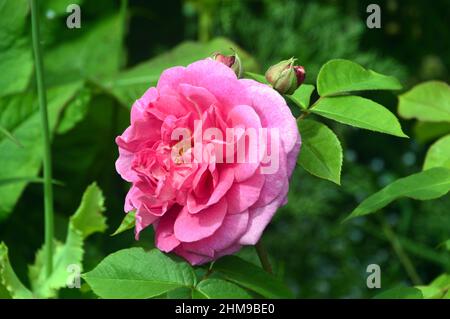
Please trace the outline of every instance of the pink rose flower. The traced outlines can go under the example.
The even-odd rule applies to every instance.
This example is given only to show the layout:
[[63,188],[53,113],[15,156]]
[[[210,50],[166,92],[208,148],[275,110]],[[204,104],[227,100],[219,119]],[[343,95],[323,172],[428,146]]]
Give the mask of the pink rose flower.
[[[149,88],[132,106],[130,126],[116,140],[120,154],[116,164],[117,172],[132,185],[127,195],[124,208],[126,212],[136,210],[136,236],[149,225],[154,225],[156,245],[163,252],[173,252],[183,257],[192,264],[201,264],[238,251],[243,245],[255,245],[278,208],[286,203],[290,177],[294,168],[301,142],[295,119],[283,98],[270,87],[248,79],[238,79],[233,71],[222,63],[207,58],[185,67],[174,67],[163,71],[156,87]],[[180,132],[190,133],[182,139]],[[259,137],[252,139],[251,130]],[[235,129],[234,134],[228,134],[230,129]]]

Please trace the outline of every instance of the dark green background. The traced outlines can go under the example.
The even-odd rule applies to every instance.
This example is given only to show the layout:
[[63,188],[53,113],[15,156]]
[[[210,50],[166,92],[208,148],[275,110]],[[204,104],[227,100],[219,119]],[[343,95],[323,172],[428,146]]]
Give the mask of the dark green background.
[[[343,225],[341,221],[360,201],[392,180],[420,170],[428,144],[422,144],[413,139],[403,139],[346,127],[327,122],[335,130],[343,144],[345,155],[341,187],[311,176],[298,167],[293,175],[288,205],[280,210],[264,235],[263,240],[273,258],[278,273],[284,277],[297,296],[302,298],[325,297],[351,298],[370,297],[377,293],[366,288],[366,266],[375,262],[382,268],[382,288],[412,283],[382,230],[389,226],[404,242],[405,250],[425,284],[446,270],[450,272],[450,259],[435,247],[450,236],[450,196],[429,202],[400,201],[387,207],[382,214],[356,219]],[[365,26],[366,6],[374,1],[151,1],[128,1],[128,29],[125,40],[124,68],[130,67],[159,54],[187,39],[197,40],[200,33],[204,37],[224,36],[234,41],[257,59],[262,72],[273,63],[294,56],[307,70],[307,82],[313,83],[320,66],[330,58],[344,58],[356,61],[379,72],[397,76],[407,89],[419,82],[431,79],[449,80],[450,56],[449,4],[447,0],[431,1],[376,1],[382,8],[382,29],[369,29]],[[86,119],[66,134],[56,136],[53,147],[55,178],[64,182],[66,186],[55,188],[58,238],[63,238],[67,217],[73,213],[86,186],[96,179],[105,194],[109,228],[107,234],[93,235],[86,244],[85,269],[90,269],[109,253],[132,245],[153,246],[153,235],[150,229],[135,243],[132,231],[113,237],[109,236],[123,219],[123,203],[127,187],[114,170],[114,162],[118,155],[114,139],[127,125],[129,113],[109,97],[99,95],[91,103]],[[26,279],[27,267],[43,240],[43,209],[41,184],[29,185],[12,215],[0,223],[0,238],[8,244],[13,265],[21,278]],[[119,10],[119,1],[96,0],[82,3],[82,29],[73,32],[64,28],[65,16],[56,17],[56,22],[43,29],[48,47],[76,38],[93,24]],[[397,100],[391,92],[369,96],[381,102],[395,112]],[[401,121],[406,133],[414,138],[412,121]],[[66,289],[61,296],[82,297],[79,291]],[[254,260],[252,249],[244,249],[240,254]],[[207,23],[199,31],[199,16]]]

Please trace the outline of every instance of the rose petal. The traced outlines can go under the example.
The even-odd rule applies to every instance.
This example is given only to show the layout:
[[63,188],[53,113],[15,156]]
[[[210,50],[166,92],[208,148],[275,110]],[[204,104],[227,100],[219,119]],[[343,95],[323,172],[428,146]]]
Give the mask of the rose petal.
[[285,187],[286,193],[283,193],[266,206],[254,208],[249,208],[249,224],[247,230],[241,238],[239,243],[243,245],[255,245],[259,240],[264,230],[268,224],[271,220],[273,216],[284,201],[286,195],[288,187]]
[[291,111],[290,110],[282,96],[268,86],[257,84],[257,82],[252,80],[240,80],[247,87],[249,96],[253,99],[251,104],[259,115],[263,127],[272,128],[277,128],[282,131],[281,137],[286,152],[290,152],[294,147],[297,142],[299,133],[297,126]]
[[199,115],[199,118],[201,118],[202,113],[212,106],[218,104],[218,102],[214,95],[212,94],[206,89],[202,87],[195,86],[188,84],[179,84],[179,91],[184,98],[188,101],[191,107],[190,111],[195,113]]
[[286,162],[285,153],[282,145],[279,150],[278,169],[274,173],[270,174],[264,174],[265,180],[264,185],[261,190],[259,199],[257,201],[254,206],[259,207],[266,205],[273,201],[281,193],[286,192],[286,188],[288,187],[287,179]]
[[[231,128],[240,128],[245,130],[244,133],[235,144],[235,152],[242,153],[244,150],[245,154],[239,154],[240,156],[244,155],[245,161],[241,164],[236,156],[237,162],[234,166],[235,177],[238,182],[243,181],[254,175],[255,171],[258,169],[262,155],[265,150],[265,143],[261,143],[260,137],[261,131],[261,122],[258,115],[252,107],[245,105],[238,105],[232,109],[228,116],[227,121]],[[240,145],[246,146],[243,150],[239,150]],[[253,139],[252,143],[249,142],[249,138]]]
[[289,177],[291,176],[294,169],[296,165],[298,156],[299,156],[299,152],[301,147],[301,138],[299,134],[295,145],[292,150],[288,153],[287,158],[287,173]]
[[213,259],[209,257],[193,253],[187,251],[182,248],[182,245],[181,245],[176,248],[175,248],[174,252],[178,255],[184,258],[192,265],[198,265],[203,264]]
[[179,84],[187,84],[203,88],[210,92],[222,106],[225,114],[236,105],[241,104],[248,104],[249,98],[242,93],[244,89],[240,81],[236,77],[235,73],[228,67],[221,63],[210,59],[205,59],[192,63],[185,68],[181,67],[176,67],[165,70],[161,75],[157,85],[157,89],[161,93],[167,92],[167,90],[178,90]]
[[239,213],[244,211],[251,206],[258,200],[260,196],[261,190],[265,182],[265,175],[260,174],[258,173],[253,176],[245,181],[240,183],[234,183],[230,189],[227,193],[228,209],[228,214],[232,214]]
[[136,151],[143,145],[151,145],[160,139],[160,130],[162,122],[158,119],[152,116],[148,116],[145,120],[141,119],[136,121],[124,131],[124,133],[116,138],[116,143],[119,147],[132,152]]
[[214,205],[207,208],[200,213],[192,214],[189,212],[187,207],[184,207],[176,219],[174,229],[176,238],[181,241],[188,242],[198,241],[211,235],[221,226],[225,217],[227,210],[227,201],[223,200]]
[[163,216],[159,220],[155,228],[155,244],[157,248],[165,252],[169,252],[176,248],[181,242],[175,237],[174,232],[174,224],[176,219],[182,208],[181,206],[176,206],[171,209]]
[[119,148],[119,157],[116,161],[115,164],[116,170],[125,181],[132,182],[138,179],[135,171],[131,169],[131,165],[134,158],[134,153],[133,153],[121,148]]
[[158,91],[153,86],[146,91],[142,97],[135,101],[135,102],[132,107],[130,119],[131,119],[131,124],[139,120],[143,120],[145,116],[146,111],[154,101],[156,101],[159,95],[158,96]]
[[232,185],[234,180],[234,174],[233,170],[226,168],[220,172],[219,180],[210,197],[203,201],[195,196],[192,192],[188,195],[187,201],[187,205],[189,212],[193,213],[197,213],[218,202],[223,198]]
[[137,210],[135,216],[135,237],[138,241],[140,232],[153,223],[159,218],[158,216],[154,215],[141,205]]
[[205,256],[214,257],[216,253],[238,243],[239,239],[246,230],[247,228],[249,214],[247,210],[239,214],[227,215],[224,220],[220,228],[212,235],[199,241],[183,244],[183,249],[193,253],[200,254]]

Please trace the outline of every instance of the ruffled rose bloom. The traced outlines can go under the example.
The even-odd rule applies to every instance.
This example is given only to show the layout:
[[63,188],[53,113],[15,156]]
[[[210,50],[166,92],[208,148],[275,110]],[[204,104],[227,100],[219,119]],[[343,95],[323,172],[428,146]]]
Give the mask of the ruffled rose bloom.
[[[132,184],[125,201],[125,212],[136,211],[136,239],[142,230],[150,225],[154,227],[157,247],[164,252],[173,252],[183,257],[192,264],[201,264],[238,251],[242,245],[253,245],[257,243],[267,225],[279,207],[286,204],[289,182],[301,144],[295,120],[284,99],[270,87],[248,79],[238,79],[233,71],[222,63],[207,58],[185,67],[174,67],[163,71],[156,87],[149,88],[132,106],[130,126],[116,140],[120,154],[115,166],[121,177]],[[251,134],[247,134],[247,129],[267,133],[258,135],[265,137],[250,141]],[[229,128],[237,130],[231,138],[227,133]],[[192,133],[181,140],[179,132]],[[206,134],[209,127],[215,134]]]

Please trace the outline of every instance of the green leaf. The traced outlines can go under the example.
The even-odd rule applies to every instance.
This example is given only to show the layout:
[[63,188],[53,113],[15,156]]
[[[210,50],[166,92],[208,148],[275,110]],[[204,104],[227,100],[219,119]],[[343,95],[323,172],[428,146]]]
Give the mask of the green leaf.
[[71,4],[78,4],[78,5],[82,4],[83,0],[41,0],[42,4],[42,6],[46,11],[43,12],[51,11],[56,15],[67,15],[66,8]]
[[399,198],[406,197],[418,200],[428,200],[440,197],[448,193],[450,189],[450,169],[440,167],[436,168],[433,168],[399,179],[395,181],[376,193],[364,200],[347,218],[348,219],[373,213],[377,211]]
[[226,256],[215,262],[213,268],[214,269],[224,274],[227,279],[239,285],[256,292],[261,295],[268,298],[292,298],[292,292],[276,277],[266,272],[262,269],[236,256]]
[[430,286],[415,286],[414,288],[418,289],[422,293],[423,299],[437,299],[442,297],[443,295],[443,291],[440,289],[436,287]]
[[302,84],[292,95],[288,95],[289,98],[296,104],[303,109],[307,109],[309,107],[310,103],[310,99],[311,95],[315,88],[314,85],[306,84]]
[[433,280],[429,285],[425,286],[416,286],[415,288],[420,290],[422,294],[424,299],[433,299],[446,298],[446,294],[450,288],[450,275],[448,274],[442,274]]
[[54,240],[53,271],[50,277],[47,279],[45,268],[45,249],[43,246],[37,251],[34,263],[29,266],[28,273],[30,280],[33,294],[39,298],[52,298],[57,297],[57,293],[59,289],[65,287],[70,274],[68,270],[70,265],[74,265],[81,268],[81,264],[83,253],[83,243],[82,236],[77,232],[70,228],[65,244],[59,241]]
[[120,14],[117,14],[101,20],[88,28],[75,29],[71,32],[80,35],[54,48],[47,50],[45,55],[46,77],[46,82],[48,86],[52,86],[96,77],[109,76],[117,72],[122,64],[123,52],[122,43],[124,23]]
[[104,198],[102,192],[95,182],[86,189],[83,195],[80,206],[70,220],[70,224],[78,231],[80,231],[84,239],[93,233],[98,232],[103,232],[107,229],[106,220],[102,213],[105,210],[104,205]]
[[[17,183],[25,182],[30,183],[44,183],[44,179],[40,177],[18,177],[14,178],[8,178],[0,180],[0,187],[4,185],[12,184]],[[65,184],[60,181],[52,179],[52,184],[62,186]]]
[[193,288],[189,287],[182,287],[169,291],[165,294],[167,300],[168,299],[192,299]]
[[[30,177],[36,177],[40,170],[42,159],[42,132],[39,112],[36,98],[34,94],[24,94],[5,97],[0,99],[0,124],[12,133],[21,143],[24,147],[18,147],[7,139],[0,136],[0,168],[0,180],[15,178]],[[48,103],[49,125],[50,132],[54,132],[59,117],[64,108],[67,104],[77,93],[81,87],[82,83],[78,82],[72,84],[53,88],[48,90]],[[12,210],[28,182],[24,182],[5,185],[0,186],[0,220],[6,217]]]
[[0,0],[0,96],[21,92],[25,90],[29,82],[33,69],[33,64],[30,41],[26,34],[28,26],[27,22],[27,18],[29,7],[28,1],[24,0],[18,0],[14,1],[8,0]]
[[449,289],[450,287],[450,274],[442,274],[433,280],[430,284],[430,286],[436,287],[442,289]]
[[403,132],[396,116],[383,106],[371,100],[356,96],[342,96],[338,97],[334,97],[322,98],[317,101],[314,107],[310,108],[311,112],[336,121],[345,124],[365,129],[393,135],[401,137],[408,137]]
[[385,291],[375,296],[374,299],[423,299],[423,294],[421,290],[417,288],[411,287],[407,287],[399,286],[401,287],[396,287]]
[[323,65],[318,75],[317,84],[318,92],[320,96],[328,96],[348,92],[371,90],[400,90],[402,87],[398,80],[391,76],[386,76],[364,68],[358,64],[347,60],[336,59],[330,61]]
[[443,248],[450,252],[450,239],[447,240],[440,244],[440,247],[445,247]]
[[[32,183],[43,183],[44,181],[44,179],[39,177],[18,177],[14,178],[10,178],[2,179],[0,181],[0,187],[4,185],[12,184],[17,183],[25,182]],[[54,180],[51,182],[55,185],[65,185],[61,182],[56,180]]]
[[0,299],[12,299],[12,298],[8,290],[7,290],[5,286],[3,286],[0,282]]
[[[86,28],[70,30],[71,35],[69,41],[57,41],[57,46],[53,45],[46,48],[44,56],[50,124],[50,132],[64,133],[72,128],[83,119],[87,111],[87,102],[91,95],[86,88],[81,89],[84,84],[79,79],[95,78],[102,76],[109,76],[116,73],[124,60],[122,45],[124,18],[123,12],[91,24]],[[0,173],[0,180],[37,176],[41,166],[42,143],[41,126],[36,95],[32,92],[6,96],[0,99],[0,126],[6,129],[24,145],[23,149],[13,150],[11,143],[5,140],[4,135],[0,134],[0,152],[5,155],[0,158],[0,164],[3,168]],[[2,64],[3,44],[8,47],[12,47],[12,42],[16,43],[14,28],[24,25],[29,32],[29,24],[26,20],[29,4],[27,0],[9,1],[0,1],[0,68],[2,72],[0,76],[0,92],[16,79],[27,82],[13,91],[21,92],[29,82],[29,77],[22,76],[18,65],[14,65],[14,79],[6,78],[7,84],[3,84],[3,78],[10,72]],[[5,185],[0,186],[0,220],[6,217],[13,208],[27,184],[25,180],[24,182]],[[47,0],[42,5],[43,12],[50,10],[65,14],[65,6],[58,0]],[[31,46],[25,33],[27,50],[30,51],[30,77],[32,70]],[[21,65],[26,66],[25,62],[20,59],[20,54],[14,51],[12,55]],[[45,32],[46,21],[41,21]],[[3,22],[7,22],[7,26],[3,27]],[[75,1],[69,3],[78,3],[82,1]],[[7,9],[9,14],[3,14]]]
[[252,297],[249,293],[240,287],[230,282],[221,279],[217,279],[207,279],[200,282],[195,288],[193,292],[193,298],[198,299],[251,299]]
[[114,76],[106,78],[96,82],[96,84],[117,98],[125,106],[131,107],[132,103],[141,96],[150,87],[156,85],[160,75],[165,69],[179,65],[185,66],[195,61],[206,58],[216,51],[226,52],[231,46],[238,53],[244,66],[247,70],[256,69],[256,64],[252,58],[235,44],[227,39],[221,38],[217,38],[206,43],[186,42],[182,43],[171,50],[146,62],[142,63],[131,69]]
[[30,299],[34,297],[31,291],[24,286],[16,275],[10,264],[8,253],[8,248],[2,241],[0,244],[0,289],[3,293],[8,292],[9,296],[16,299]]
[[18,146],[22,146],[18,140],[7,130],[1,126],[0,127],[0,133],[2,134]]
[[435,297],[437,298],[450,299],[450,274],[442,274],[436,278],[431,282],[429,286],[432,287],[436,288],[439,290],[440,294],[435,293]]
[[444,82],[435,81],[431,81],[423,83],[417,85],[407,92],[399,96],[398,114],[407,119],[415,118],[421,121],[438,122],[447,121],[445,122],[450,122],[450,88],[448,84]]
[[108,256],[94,269],[83,276],[95,294],[102,298],[149,298],[157,296],[180,287],[193,287],[196,281],[193,269],[184,261],[176,261],[156,249],[146,252],[141,248],[130,248],[118,251]]
[[126,231],[135,227],[135,211],[134,211],[127,213],[119,226],[113,234],[110,235],[113,236],[114,236]]
[[74,98],[73,100],[69,102],[62,115],[58,125],[56,133],[59,134],[63,134],[69,131],[79,123],[83,120],[87,113],[89,104],[91,100],[92,95],[89,89],[83,88]]
[[424,164],[423,168],[424,170],[435,167],[445,167],[450,169],[450,134],[443,137],[434,143],[429,149],[426,155]]
[[338,139],[334,133],[325,124],[310,120],[300,120],[298,123],[299,130],[302,138],[302,149],[298,161],[301,166],[310,173],[321,178],[329,180],[337,184],[340,184],[340,178],[342,162],[342,148]]
[[264,75],[250,72],[245,72],[244,75],[248,78],[252,79],[258,82],[265,84],[269,84],[269,83],[266,79]]
[[426,143],[449,133],[450,133],[450,125],[446,122],[416,122],[414,128],[414,135],[418,142],[422,143]]
[[104,202],[103,196],[101,191],[95,183],[88,187],[84,193],[79,207],[75,213],[70,219],[65,244],[55,240],[55,249],[53,261],[53,272],[48,279],[45,271],[45,258],[44,247],[37,252],[35,263],[29,267],[29,275],[32,286],[33,293],[40,298],[47,298],[56,297],[58,289],[65,287],[70,274],[68,266],[75,265],[82,272],[83,246],[84,239],[95,232],[102,232],[106,229],[105,217],[101,214],[104,210],[103,202]]

